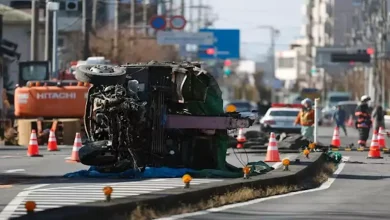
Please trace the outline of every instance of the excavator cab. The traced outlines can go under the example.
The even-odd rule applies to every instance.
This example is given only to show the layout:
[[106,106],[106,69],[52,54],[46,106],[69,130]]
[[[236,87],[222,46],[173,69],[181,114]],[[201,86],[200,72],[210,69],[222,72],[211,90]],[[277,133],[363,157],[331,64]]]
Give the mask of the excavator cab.
[[26,85],[28,81],[45,81],[50,79],[50,65],[49,61],[26,61],[24,62],[20,62],[19,65],[19,83],[18,81],[19,86],[24,86]]

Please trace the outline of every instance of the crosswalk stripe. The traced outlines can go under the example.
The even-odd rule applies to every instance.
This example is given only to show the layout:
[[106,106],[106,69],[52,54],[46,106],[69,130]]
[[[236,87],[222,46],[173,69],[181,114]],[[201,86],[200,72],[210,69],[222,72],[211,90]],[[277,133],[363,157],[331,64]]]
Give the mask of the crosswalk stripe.
[[[47,209],[57,208],[67,206],[76,205],[89,202],[104,201],[105,197],[102,190],[106,186],[110,186],[113,188],[112,199],[129,197],[130,196],[135,196],[143,194],[150,194],[169,189],[180,188],[184,186],[181,178],[162,178],[160,179],[151,179],[135,181],[122,182],[90,183],[87,185],[79,185],[48,188],[40,188],[23,191],[23,194],[18,194],[16,198],[20,197],[16,204],[9,204],[7,210],[0,212],[0,220],[3,216],[16,217],[27,214],[23,204],[27,201],[35,201],[37,205],[36,213]],[[193,179],[190,185],[198,185],[223,181],[223,179]]]

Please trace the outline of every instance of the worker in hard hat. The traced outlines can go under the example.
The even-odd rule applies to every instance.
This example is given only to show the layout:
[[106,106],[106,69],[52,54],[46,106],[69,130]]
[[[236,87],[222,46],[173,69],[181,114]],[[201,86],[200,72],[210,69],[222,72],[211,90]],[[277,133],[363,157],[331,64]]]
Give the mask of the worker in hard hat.
[[369,134],[372,123],[371,119],[370,110],[368,103],[371,99],[368,95],[363,95],[360,100],[360,104],[357,107],[355,111],[355,115],[357,119],[355,123],[355,127],[358,129],[359,135],[358,145],[361,147],[367,147],[366,144]]
[[311,99],[307,98],[301,101],[302,107],[302,109],[297,116],[296,120],[295,121],[295,125],[301,124],[301,135],[312,141],[314,141],[314,125],[313,127],[315,120],[315,112],[313,108],[313,103]]

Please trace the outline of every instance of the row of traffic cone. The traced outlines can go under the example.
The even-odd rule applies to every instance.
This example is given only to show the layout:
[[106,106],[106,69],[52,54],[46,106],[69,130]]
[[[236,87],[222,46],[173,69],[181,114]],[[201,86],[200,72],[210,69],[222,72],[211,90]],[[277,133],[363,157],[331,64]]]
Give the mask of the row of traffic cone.
[[[378,133],[375,129],[373,134],[373,138],[374,140],[374,135],[376,136],[378,143],[379,148],[386,148],[386,143],[384,134],[385,132],[383,128],[384,127],[380,127]],[[340,137],[339,132],[339,128],[335,126],[333,136],[332,138],[331,145],[334,148],[339,148],[341,145]]]
[[[34,157],[43,156],[39,154],[39,150],[36,132],[35,130],[32,130],[32,132],[30,136],[30,139],[27,151],[27,156],[32,157]],[[54,133],[51,129],[50,131],[49,138],[47,148],[48,151],[58,151],[58,148],[56,138]]]
[[[280,157],[277,145],[277,142],[275,133],[271,132],[268,146],[267,151],[265,162],[281,162]],[[239,148],[237,149],[243,148],[243,144],[247,141],[246,138],[243,133],[243,129],[241,127],[238,131],[238,134],[236,140],[237,140],[237,144],[236,148]]]
[[[35,130],[32,130],[28,147],[27,152],[27,156],[32,157],[42,157],[41,153],[40,155],[39,153],[39,149],[36,132]],[[79,156],[78,152],[82,145],[80,133],[76,133],[71,156],[70,158],[67,158],[67,162],[79,162]],[[49,138],[47,148],[48,151],[59,151],[56,138],[54,133],[55,132],[51,130],[49,136]]]

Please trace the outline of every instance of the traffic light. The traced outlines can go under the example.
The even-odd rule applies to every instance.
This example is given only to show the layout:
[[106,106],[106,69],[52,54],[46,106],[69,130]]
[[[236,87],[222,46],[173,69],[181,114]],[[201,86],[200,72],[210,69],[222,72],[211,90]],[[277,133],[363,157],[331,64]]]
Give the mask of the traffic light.
[[206,49],[206,54],[209,55],[214,55],[215,53],[215,49],[213,48],[210,48]]
[[224,73],[227,77],[228,76],[231,74],[231,67],[230,69],[231,64],[231,60],[228,60],[228,59],[224,61],[224,68],[223,66]]
[[349,63],[354,62],[369,63],[371,60],[371,55],[368,53],[373,53],[373,51],[371,50],[357,50],[356,53],[332,53],[331,56],[331,62],[342,62],[340,63],[347,62]]

